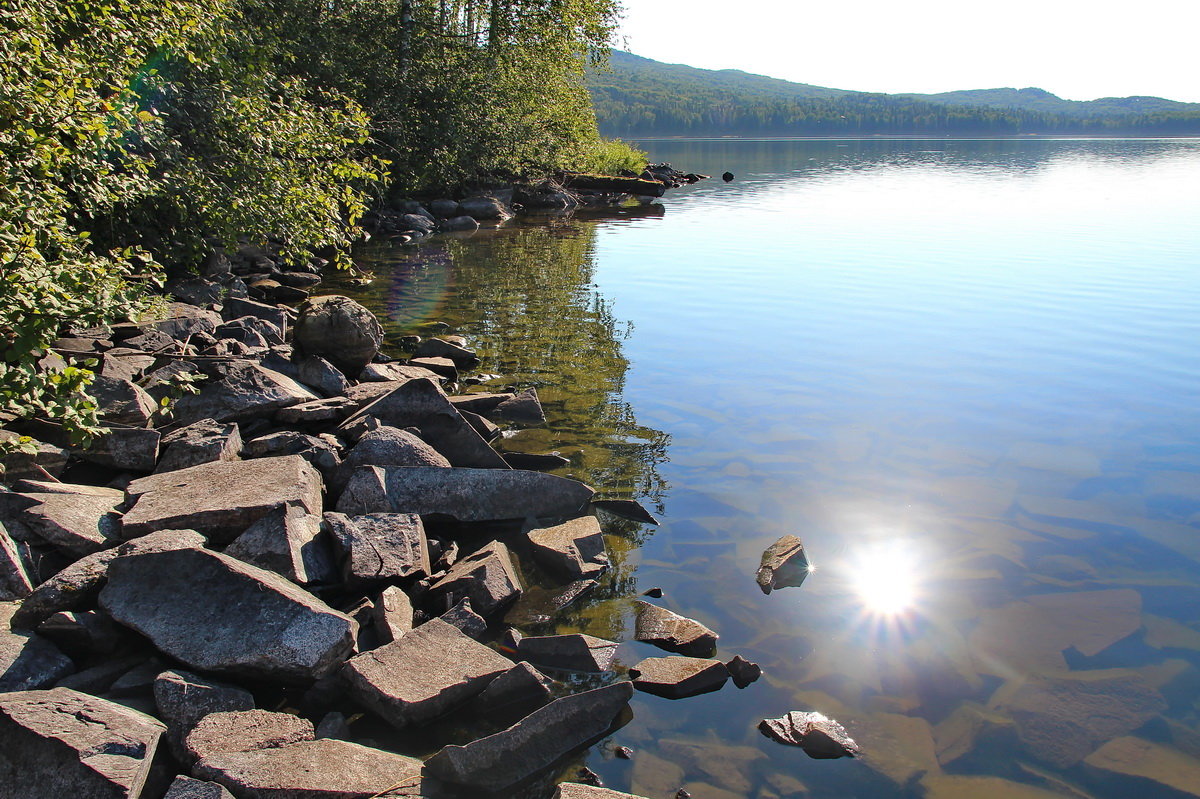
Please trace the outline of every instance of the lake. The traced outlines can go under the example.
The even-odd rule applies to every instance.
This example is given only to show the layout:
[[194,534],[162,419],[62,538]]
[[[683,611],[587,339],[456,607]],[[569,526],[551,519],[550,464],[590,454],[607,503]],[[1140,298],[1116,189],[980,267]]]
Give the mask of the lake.
[[[629,723],[561,772],[571,778],[586,763],[612,788],[662,799],[685,787],[695,799],[794,797],[1171,797],[1200,793],[1200,140],[1034,140],[639,141],[653,160],[716,176],[649,205],[633,204],[606,214],[526,217],[470,237],[364,248],[359,264],[376,278],[367,289],[327,283],[366,302],[385,322],[392,341],[442,320],[480,352],[489,390],[536,385],[550,419],[544,427],[507,432],[500,446],[520,452],[561,452],[572,464],[556,473],[582,478],[606,496],[638,498],[662,520],[658,527],[606,520],[613,569],[590,595],[554,615],[552,582],[528,568],[529,593],[509,617],[526,633],[581,632],[621,641],[622,668],[665,652],[633,641],[632,599],[653,586],[665,593],[656,603],[702,622],[720,634],[718,658],[740,655],[763,666],[762,680],[675,702],[639,692]],[[842,723],[864,750],[860,759],[818,760],[762,737],[756,723],[792,710],[818,711]],[[803,585],[763,595],[753,579],[763,549],[789,532],[802,538],[813,570]],[[632,761],[614,756],[618,745],[634,749]]]

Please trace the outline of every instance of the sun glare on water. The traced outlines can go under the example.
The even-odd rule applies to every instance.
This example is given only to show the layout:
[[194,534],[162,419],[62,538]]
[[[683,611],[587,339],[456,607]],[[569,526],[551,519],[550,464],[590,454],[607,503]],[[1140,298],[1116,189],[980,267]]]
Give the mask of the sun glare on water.
[[870,544],[850,560],[848,576],[854,592],[868,613],[883,616],[896,616],[913,609],[918,599],[920,574],[920,568],[910,542],[891,541]]

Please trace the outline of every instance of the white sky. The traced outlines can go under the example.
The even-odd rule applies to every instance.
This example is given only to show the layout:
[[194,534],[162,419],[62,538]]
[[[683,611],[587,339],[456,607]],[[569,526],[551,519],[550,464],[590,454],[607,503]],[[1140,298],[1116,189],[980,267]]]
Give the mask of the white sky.
[[1086,100],[1107,96],[1150,95],[1200,103],[1200,0],[1146,0],[1119,3],[1109,0],[830,0],[624,0],[625,14],[622,34],[630,52],[657,60],[711,69],[734,68],[803,83],[863,91],[928,93],[961,89],[1037,86],[1069,99]]

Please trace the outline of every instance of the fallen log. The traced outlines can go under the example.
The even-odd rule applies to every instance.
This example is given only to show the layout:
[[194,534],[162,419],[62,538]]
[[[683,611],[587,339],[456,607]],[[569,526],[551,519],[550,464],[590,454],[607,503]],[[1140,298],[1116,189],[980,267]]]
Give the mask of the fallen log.
[[667,187],[662,181],[574,173],[565,173],[562,177],[562,182],[567,188],[590,191],[621,193],[643,196],[660,197],[664,195]]

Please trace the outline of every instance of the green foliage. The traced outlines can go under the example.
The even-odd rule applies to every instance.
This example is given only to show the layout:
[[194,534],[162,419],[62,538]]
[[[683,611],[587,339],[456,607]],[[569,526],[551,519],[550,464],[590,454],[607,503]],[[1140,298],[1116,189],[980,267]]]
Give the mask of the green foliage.
[[566,166],[577,171],[593,174],[615,175],[625,170],[641,173],[648,162],[648,154],[618,139],[600,139],[582,154],[580,160]]

